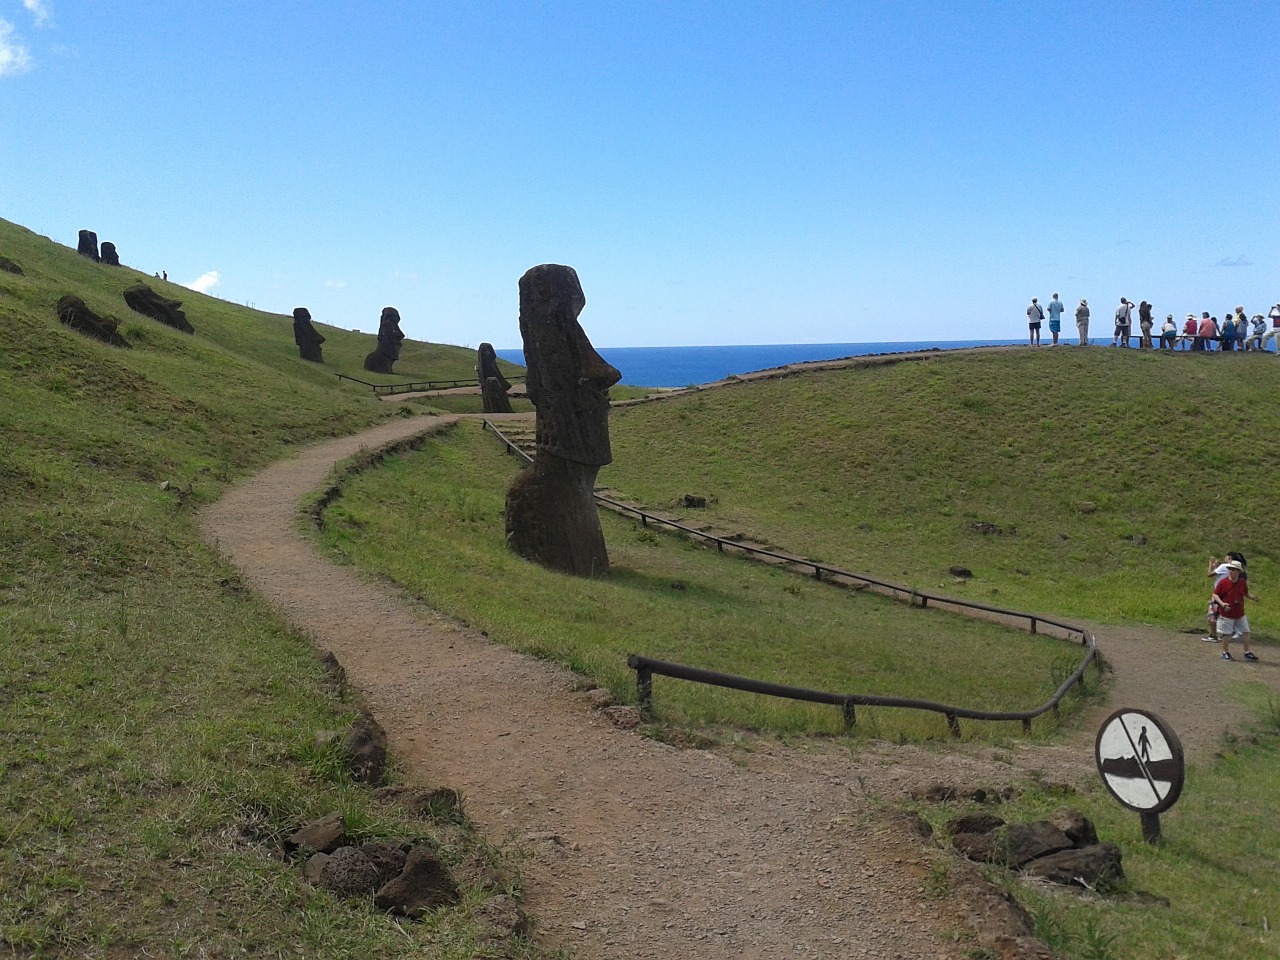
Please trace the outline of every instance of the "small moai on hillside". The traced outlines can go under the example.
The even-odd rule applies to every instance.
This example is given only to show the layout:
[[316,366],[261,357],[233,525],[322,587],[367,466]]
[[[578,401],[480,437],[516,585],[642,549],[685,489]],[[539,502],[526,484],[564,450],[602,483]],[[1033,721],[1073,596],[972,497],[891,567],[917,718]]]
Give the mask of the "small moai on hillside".
[[405,337],[399,326],[400,316],[395,307],[387,307],[382,310],[377,338],[378,344],[377,348],[366,356],[363,369],[370,372],[386,374],[393,373],[393,363],[399,359],[402,343]]
[[98,239],[96,233],[89,230],[83,229],[79,231],[78,240],[77,252],[81,255],[96,262],[100,262],[100,256],[98,246]]
[[118,322],[115,318],[99,316],[89,309],[81,298],[71,295],[65,295],[59,300],[56,306],[57,315],[61,322],[81,333],[112,345],[128,349],[132,346],[117,332]]
[[181,308],[182,301],[167,298],[159,294],[143,283],[138,283],[126,289],[122,294],[127,305],[133,310],[180,331],[191,334],[195,332],[194,328],[187,319],[185,313]]
[[0,256],[0,271],[6,272],[23,277],[24,272],[20,265],[4,256]]
[[104,264],[114,266],[120,266],[120,262],[117,250],[113,242],[107,241],[103,241],[101,245],[100,261]]
[[476,373],[482,395],[483,413],[512,413],[512,408],[508,393],[510,385],[498,368],[496,353],[492,345],[486,342],[480,344],[477,354]]
[[608,572],[609,562],[593,493],[598,469],[612,461],[608,430],[609,389],[622,375],[595,351],[577,319],[586,303],[576,272],[569,266],[545,264],[530,269],[519,281],[520,301],[519,323],[527,366],[526,390],[536,409],[536,459],[510,486],[506,497],[505,524],[507,545],[520,555],[552,569],[580,576],[596,576]]
[[322,350],[321,345],[325,342],[325,338],[313,327],[311,315],[306,307],[298,307],[293,310],[293,326],[295,341],[299,349],[299,354],[301,359],[317,363],[323,363]]

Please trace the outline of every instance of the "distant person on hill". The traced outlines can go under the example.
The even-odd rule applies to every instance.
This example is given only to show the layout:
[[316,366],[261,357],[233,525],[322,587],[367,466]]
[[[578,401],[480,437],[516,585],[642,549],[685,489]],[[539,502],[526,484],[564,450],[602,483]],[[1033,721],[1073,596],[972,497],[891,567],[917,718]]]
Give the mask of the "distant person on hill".
[[1129,347],[1129,342],[1132,320],[1132,304],[1123,296],[1120,300],[1120,304],[1115,313],[1115,328],[1113,336],[1113,346]]
[[1247,349],[1251,349],[1255,351],[1259,351],[1263,350],[1263,339],[1267,331],[1267,323],[1262,314],[1255,314],[1251,321],[1251,332],[1247,345]]
[[1228,648],[1233,639],[1239,639],[1243,649],[1243,656],[1246,661],[1257,662],[1259,658],[1250,650],[1250,626],[1245,613],[1244,600],[1258,602],[1259,598],[1250,593],[1247,579],[1242,576],[1244,566],[1240,561],[1232,560],[1225,565],[1228,569],[1228,577],[1218,582],[1214,588],[1212,596],[1217,599],[1221,607],[1217,627],[1217,635],[1222,648],[1221,659],[1225,661],[1234,660]]
[[1041,323],[1044,317],[1044,312],[1038,303],[1038,299],[1033,297],[1030,305],[1027,310],[1030,346],[1036,346],[1040,344],[1040,337]]
[[1236,337],[1236,328],[1233,316],[1228,312],[1224,317],[1219,330],[1220,351],[1229,352],[1233,351]]
[[1059,294],[1055,292],[1052,296],[1051,302],[1047,305],[1047,309],[1049,322],[1049,328],[1052,338],[1052,345],[1057,345],[1059,342],[1059,335],[1061,331],[1061,317],[1064,309],[1064,305],[1059,299]]
[[1082,346],[1088,345],[1088,340],[1090,312],[1087,300],[1082,298],[1075,312],[1076,323],[1079,336],[1079,345]]
[[1194,349],[1194,339],[1197,335],[1198,323],[1193,313],[1188,313],[1182,331],[1186,346],[1188,350]]
[[1266,340],[1276,340],[1277,353],[1280,353],[1280,304],[1275,304],[1269,312],[1270,324],[1270,328],[1264,336],[1263,341],[1263,348],[1265,350]]
[[167,273],[167,271],[162,271],[162,279],[167,282],[168,278]]
[[1172,313],[1166,317],[1161,329],[1160,342],[1160,348],[1172,351],[1176,348],[1176,343],[1178,332]]
[[1218,334],[1217,322],[1212,318],[1208,312],[1204,311],[1197,327],[1197,334],[1194,349],[1202,351],[1212,351],[1213,343]]
[[1152,305],[1144,299],[1139,305],[1140,349],[1153,349],[1151,333],[1153,325]]

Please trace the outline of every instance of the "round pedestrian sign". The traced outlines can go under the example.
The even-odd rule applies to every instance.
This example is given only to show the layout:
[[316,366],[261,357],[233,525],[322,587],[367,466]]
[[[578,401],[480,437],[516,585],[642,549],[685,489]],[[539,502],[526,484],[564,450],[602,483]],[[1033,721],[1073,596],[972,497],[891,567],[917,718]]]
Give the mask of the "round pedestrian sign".
[[1184,755],[1178,736],[1157,715],[1138,709],[1119,709],[1105,721],[1098,733],[1095,748],[1097,767],[1105,785],[1120,803],[1131,810],[1151,814],[1163,812],[1173,806],[1181,794],[1185,779]]

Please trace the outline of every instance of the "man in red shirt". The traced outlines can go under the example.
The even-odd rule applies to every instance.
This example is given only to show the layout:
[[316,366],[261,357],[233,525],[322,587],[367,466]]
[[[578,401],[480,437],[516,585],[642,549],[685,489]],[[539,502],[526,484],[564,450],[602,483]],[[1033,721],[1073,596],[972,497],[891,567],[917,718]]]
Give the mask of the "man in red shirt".
[[1231,560],[1225,564],[1229,576],[1217,583],[1213,590],[1213,596],[1222,605],[1218,621],[1218,637],[1222,647],[1221,659],[1228,661],[1234,660],[1229,650],[1229,644],[1233,638],[1241,639],[1244,660],[1257,662],[1259,658],[1250,650],[1250,627],[1244,611],[1244,603],[1246,599],[1257,602],[1258,598],[1250,593],[1247,580],[1242,577],[1243,566],[1239,561]]

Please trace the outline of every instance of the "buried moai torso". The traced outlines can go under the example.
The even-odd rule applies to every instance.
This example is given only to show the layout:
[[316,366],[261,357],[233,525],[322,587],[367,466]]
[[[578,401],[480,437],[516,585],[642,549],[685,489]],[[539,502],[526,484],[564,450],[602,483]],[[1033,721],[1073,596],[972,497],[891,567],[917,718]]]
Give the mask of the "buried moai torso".
[[165,297],[156,292],[146,284],[139,283],[127,288],[123,293],[124,300],[131,309],[173,328],[188,333],[194,333],[194,328],[190,323],[181,307],[182,301]]
[[300,359],[318,363],[323,362],[321,345],[325,342],[325,338],[314,328],[309,310],[304,307],[294,308],[293,315],[293,326],[295,341],[299,349]]
[[98,245],[98,239],[95,232],[85,229],[81,229],[78,234],[77,252],[81,255],[96,262],[100,262],[100,255]]
[[399,326],[400,316],[395,307],[385,307],[381,313],[379,329],[377,337],[378,345],[376,349],[365,357],[364,370],[371,372],[389,374],[393,372],[393,363],[399,359],[402,341],[406,338]]
[[576,320],[586,303],[575,270],[563,265],[542,265],[529,270],[520,280],[520,327],[527,366],[527,391],[536,409],[536,460],[513,482],[506,499],[506,532],[508,545],[519,554],[552,568],[583,576],[602,574],[608,570],[608,559],[593,495],[597,470],[612,461],[608,432],[608,389],[620,379],[621,373],[598,355]]
[[510,385],[498,368],[496,354],[492,345],[486,342],[480,344],[477,354],[476,374],[482,395],[483,413],[511,413],[512,409],[508,393]]

